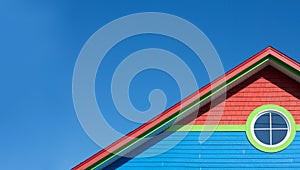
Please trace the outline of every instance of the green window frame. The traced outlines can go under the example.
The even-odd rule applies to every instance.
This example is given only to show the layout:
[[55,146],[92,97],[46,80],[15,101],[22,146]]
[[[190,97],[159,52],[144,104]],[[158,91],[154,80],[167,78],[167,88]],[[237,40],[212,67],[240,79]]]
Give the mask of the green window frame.
[[[293,141],[296,133],[296,128],[295,121],[293,117],[289,111],[282,107],[277,105],[272,104],[268,104],[259,107],[254,110],[249,116],[246,123],[246,134],[249,141],[254,147],[261,151],[266,152],[272,153],[281,151],[288,147]],[[268,144],[261,142],[263,140],[258,139],[255,132],[256,130],[254,126],[257,120],[263,115],[269,114],[267,113],[270,113],[270,121],[269,119],[270,126],[267,130],[271,131],[270,132],[270,141],[272,141],[272,126],[271,113],[273,114],[274,113],[282,117],[286,122],[287,128],[286,127],[287,132],[284,138],[279,143],[272,145],[272,142]]]

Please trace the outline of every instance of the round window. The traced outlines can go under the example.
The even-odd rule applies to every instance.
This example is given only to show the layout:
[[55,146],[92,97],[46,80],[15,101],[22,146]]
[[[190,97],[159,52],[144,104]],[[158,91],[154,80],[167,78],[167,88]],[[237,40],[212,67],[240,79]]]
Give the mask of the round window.
[[285,109],[279,106],[275,105],[264,105],[254,110],[250,115],[247,121],[246,126],[246,130],[247,136],[252,145],[258,149],[262,151],[269,152],[277,152],[282,150],[289,146],[293,140],[295,135],[295,122],[291,114]]

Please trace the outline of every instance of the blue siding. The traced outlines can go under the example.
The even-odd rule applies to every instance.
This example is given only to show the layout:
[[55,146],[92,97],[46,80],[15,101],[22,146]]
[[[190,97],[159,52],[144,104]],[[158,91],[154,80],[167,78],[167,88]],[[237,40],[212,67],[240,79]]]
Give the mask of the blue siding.
[[245,132],[214,132],[210,138],[205,143],[201,144],[199,142],[199,136],[201,132],[190,132],[187,134],[183,132],[175,132],[151,146],[139,154],[144,156],[156,153],[162,149],[167,148],[170,144],[174,144],[178,138],[183,135],[187,136],[171,149],[162,154],[153,157],[141,158],[122,158],[115,162],[106,169],[110,169],[155,169],[213,169],[243,169],[247,168],[264,169],[279,168],[288,169],[295,168],[300,169],[300,132],[297,132],[294,141],[289,147],[282,151],[277,153],[264,153],[254,148],[248,141]]

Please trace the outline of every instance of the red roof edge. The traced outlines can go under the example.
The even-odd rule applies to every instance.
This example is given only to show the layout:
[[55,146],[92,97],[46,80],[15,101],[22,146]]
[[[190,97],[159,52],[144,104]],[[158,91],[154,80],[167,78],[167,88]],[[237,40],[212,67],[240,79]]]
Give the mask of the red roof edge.
[[296,61],[287,56],[281,52],[277,50],[271,46],[269,46],[264,49],[229,71],[226,74],[222,75],[210,83],[209,83],[181,101],[171,107],[151,120],[147,122],[139,127],[118,140],[110,145],[106,148],[100,151],[73,168],[73,170],[80,170],[85,169],[93,165],[111,153],[110,151],[114,151],[131,141],[133,139],[137,137],[167,118],[181,109],[194,101],[199,98],[204,94],[211,91],[215,87],[223,83],[227,80],[233,77],[245,69],[259,61],[266,56],[270,54],[280,60],[284,62],[294,68],[300,71],[300,64]]

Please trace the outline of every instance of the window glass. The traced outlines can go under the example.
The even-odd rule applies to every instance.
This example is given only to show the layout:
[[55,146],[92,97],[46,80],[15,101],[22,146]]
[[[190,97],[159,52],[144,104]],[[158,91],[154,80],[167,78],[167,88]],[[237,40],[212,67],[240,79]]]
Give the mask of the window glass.
[[272,133],[272,145],[275,145],[279,143],[284,140],[284,139],[287,135],[287,130],[273,130]]
[[269,146],[275,145],[279,143],[284,140],[287,135],[288,131],[288,126],[287,122],[283,116],[279,113],[275,111],[266,111],[260,114],[259,114],[254,124],[254,134],[256,139],[262,143],[266,145],[271,145]]
[[254,128],[268,128],[270,127],[270,123],[268,122],[270,122],[270,118],[269,114],[266,113],[262,115],[256,120]]
[[280,115],[276,113],[272,113],[272,128],[287,128],[287,124],[283,117]]
[[255,130],[255,135],[258,140],[263,143],[269,145],[270,143],[270,131],[268,130]]

